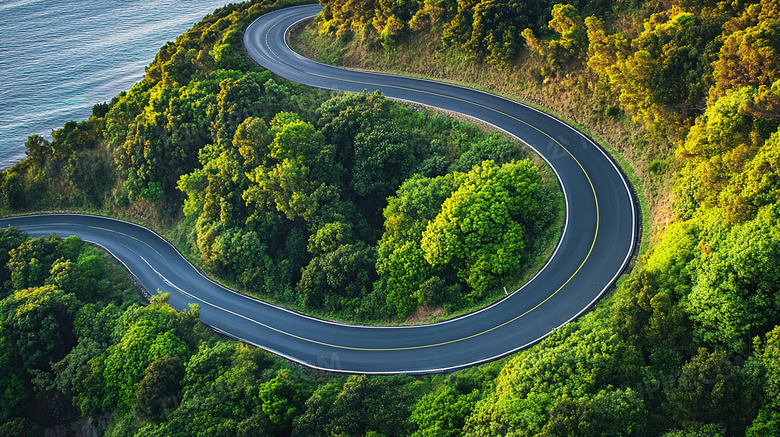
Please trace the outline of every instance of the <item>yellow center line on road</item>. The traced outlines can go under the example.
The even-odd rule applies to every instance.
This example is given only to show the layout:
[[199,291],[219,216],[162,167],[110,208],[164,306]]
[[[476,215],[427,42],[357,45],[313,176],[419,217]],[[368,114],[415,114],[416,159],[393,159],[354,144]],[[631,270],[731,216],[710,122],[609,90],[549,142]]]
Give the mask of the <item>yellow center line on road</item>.
[[[451,100],[458,101],[483,108],[509,118],[534,129],[548,138],[566,152],[577,164],[587,179],[594,197],[596,212],[596,226],[593,239],[588,252],[585,258],[573,274],[556,290],[546,298],[530,309],[511,319],[486,330],[464,337],[447,341],[425,345],[391,348],[366,348],[345,346],[318,341],[290,333],[267,325],[240,315],[239,316],[273,331],[301,340],[324,346],[340,349],[362,351],[397,351],[421,349],[447,345],[464,341],[478,337],[514,322],[535,310],[547,302],[568,284],[580,271],[591,255],[600,229],[600,214],[598,198],[590,176],[573,154],[562,144],[550,135],[537,127],[523,120],[499,110],[482,104],[459,98],[438,93],[391,85],[379,84],[369,82],[343,79],[336,77],[308,72],[303,72],[313,76],[331,80],[353,83],[361,85],[392,88],[440,97]],[[265,39],[267,47],[281,62],[285,61],[273,51],[268,43],[268,35],[280,22],[270,27]],[[216,307],[233,314],[238,314],[220,307]]]

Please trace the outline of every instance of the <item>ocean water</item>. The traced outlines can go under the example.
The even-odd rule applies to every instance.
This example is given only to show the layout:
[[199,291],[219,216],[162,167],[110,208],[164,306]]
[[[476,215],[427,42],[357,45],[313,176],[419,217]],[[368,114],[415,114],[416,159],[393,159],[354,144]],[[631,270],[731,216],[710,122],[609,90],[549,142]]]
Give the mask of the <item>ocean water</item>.
[[81,121],[88,118],[94,105],[111,99],[122,90],[126,90],[143,77],[145,70],[161,47],[189,29],[203,17],[231,1],[224,0],[0,0],[0,15],[2,22],[0,29],[0,169],[8,168],[25,157],[24,143],[29,135],[38,134],[50,140],[52,130],[61,127],[69,120]]

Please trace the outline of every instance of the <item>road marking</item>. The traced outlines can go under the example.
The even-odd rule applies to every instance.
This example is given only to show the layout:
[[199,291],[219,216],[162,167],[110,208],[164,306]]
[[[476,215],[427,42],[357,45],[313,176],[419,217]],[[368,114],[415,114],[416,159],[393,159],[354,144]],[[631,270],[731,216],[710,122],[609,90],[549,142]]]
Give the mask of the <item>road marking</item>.
[[[164,259],[164,257],[153,247],[149,243],[145,241],[128,234],[118,231],[112,229],[94,226],[86,225],[86,227],[91,229],[114,233],[119,234],[137,241],[144,244]],[[85,226],[70,222],[59,222],[57,223],[52,223],[46,226],[63,226],[74,227]],[[23,224],[16,227],[19,229],[34,229],[40,225],[25,225]]]
[[[302,337],[279,330],[275,328],[269,328],[276,331],[299,339],[326,346],[343,349],[369,351],[395,351],[421,349],[451,344],[474,338],[493,331],[509,324],[523,317],[541,306],[552,298],[572,280],[580,271],[591,255],[597,239],[600,227],[600,211],[597,193],[589,175],[577,158],[560,142],[539,128],[517,117],[491,107],[464,99],[433,92],[392,85],[385,85],[362,81],[343,79],[331,76],[297,70],[302,73],[321,78],[370,86],[392,88],[408,91],[415,93],[426,94],[480,107],[514,120],[535,130],[548,138],[566,152],[580,168],[587,180],[593,193],[596,210],[596,225],[593,239],[588,252],[582,262],[576,270],[562,285],[546,298],[536,305],[518,316],[484,331],[461,338],[433,344],[398,348],[357,348],[326,343]],[[278,21],[267,30],[264,38],[267,49],[281,62],[291,66],[272,49],[269,43],[269,36],[272,30],[282,23]],[[308,12],[302,12],[293,16],[308,15]],[[442,81],[437,83],[448,85]],[[373,73],[364,73],[368,75]]]
[[131,235],[118,231],[107,228],[92,226],[86,226],[92,229],[110,232],[122,235],[129,238],[133,239],[146,245],[161,257],[161,258],[165,259],[156,249],[146,242]]

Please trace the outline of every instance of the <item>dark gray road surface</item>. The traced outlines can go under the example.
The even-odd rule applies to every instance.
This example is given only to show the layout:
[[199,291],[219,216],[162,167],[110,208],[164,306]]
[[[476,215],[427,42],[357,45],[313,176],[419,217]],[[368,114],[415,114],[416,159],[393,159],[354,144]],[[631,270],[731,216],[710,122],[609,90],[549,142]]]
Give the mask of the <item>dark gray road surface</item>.
[[181,256],[167,241],[145,228],[109,218],[80,215],[44,215],[0,219],[0,226],[14,225],[32,235],[75,235],[103,246],[128,267],[147,291],[163,290],[171,293],[170,304],[176,309],[186,309],[188,302],[201,305],[201,321],[217,330],[300,363],[324,370],[361,373],[420,373],[448,371],[495,359],[533,344],[587,310],[610,287],[629,262],[637,237],[637,211],[629,186],[615,165],[596,145],[570,127],[538,111],[500,97],[462,87],[411,78],[351,71],[314,63],[293,53],[285,44],[285,32],[292,24],[318,13],[322,8],[312,5],[281,10],[261,17],[246,30],[244,43],[253,59],[276,74],[307,85],[348,91],[379,90],[385,95],[466,114],[505,130],[532,147],[554,167],[566,196],[567,222],[559,246],[544,269],[521,289],[486,309],[444,323],[405,327],[373,327],[348,325],[318,320],[249,298],[210,281]]

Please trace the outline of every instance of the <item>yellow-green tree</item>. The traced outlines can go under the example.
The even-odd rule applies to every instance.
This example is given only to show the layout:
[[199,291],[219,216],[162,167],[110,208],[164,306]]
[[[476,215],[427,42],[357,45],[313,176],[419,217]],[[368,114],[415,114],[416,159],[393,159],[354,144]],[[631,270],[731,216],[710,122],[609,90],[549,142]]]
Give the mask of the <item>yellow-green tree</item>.
[[717,60],[714,64],[714,85],[711,92],[712,97],[719,97],[728,90],[748,86],[770,85],[780,77],[780,17],[780,8],[776,2],[766,1],[748,6],[741,15],[734,18],[724,26],[724,41]]
[[531,221],[538,217],[544,220],[538,171],[529,160],[507,163],[500,167],[491,161],[486,161],[469,172],[464,182],[442,205],[441,211],[434,220],[429,223],[422,237],[422,245],[426,260],[433,266],[450,265],[457,270],[459,278],[471,286],[473,297],[481,297],[491,289],[498,286],[522,266],[526,253],[526,237]]
[[674,10],[656,14],[645,20],[642,32],[628,44],[626,37],[619,34],[608,36],[603,31],[602,23],[596,17],[586,20],[590,40],[588,65],[620,92],[620,101],[635,119],[657,126],[683,127],[690,123],[698,108],[702,106],[711,80],[712,68],[711,64],[714,59],[721,22],[716,18],[704,20],[691,13]]
[[538,52],[559,68],[565,67],[567,63],[578,59],[588,46],[588,32],[577,8],[570,4],[554,4],[552,11],[552,17],[547,27],[559,36],[544,42],[538,40],[530,28],[526,28],[522,33],[527,45]]
[[423,284],[434,276],[442,274],[442,268],[434,268],[426,261],[421,242],[422,236],[428,223],[440,213],[442,203],[458,188],[465,178],[465,174],[457,172],[448,175],[434,178],[427,178],[417,175],[407,180],[398,190],[395,196],[388,198],[388,204],[383,213],[385,220],[385,232],[378,245],[378,257],[376,267],[386,291],[386,300],[388,307],[400,317],[406,317],[420,304],[431,303],[429,298],[421,293]]

